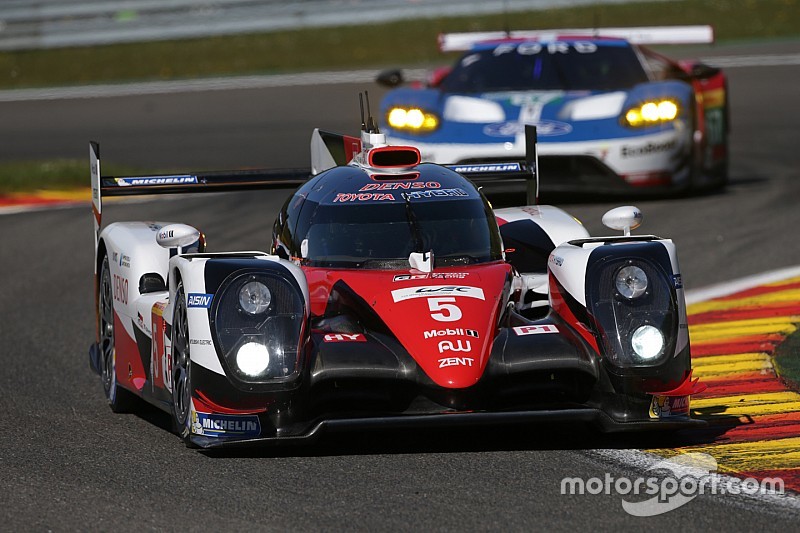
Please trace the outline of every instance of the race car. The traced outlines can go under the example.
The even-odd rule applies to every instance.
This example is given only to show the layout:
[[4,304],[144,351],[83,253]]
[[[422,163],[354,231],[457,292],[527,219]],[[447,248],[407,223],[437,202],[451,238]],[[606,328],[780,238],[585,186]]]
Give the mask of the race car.
[[[684,26],[469,33],[440,35],[440,47],[443,52],[464,51],[451,67],[435,70],[426,83],[390,90],[381,101],[379,122],[390,143],[416,145],[424,161],[471,164],[476,162],[522,160],[525,152],[524,125],[537,125],[541,171],[549,179],[542,185],[543,192],[658,193],[723,187],[727,182],[729,121],[726,77],[720,70],[696,61],[674,61],[644,45],[713,42],[713,30],[708,26]],[[392,88],[403,83],[402,71],[392,70],[381,73],[376,81]]]
[[[472,181],[448,167],[422,162],[416,147],[387,145],[384,135],[369,126],[358,138],[314,130],[312,137],[312,172],[296,173],[257,171],[179,174],[166,176],[100,177],[99,145],[90,143],[94,219],[97,335],[89,351],[90,367],[101,376],[105,395],[113,411],[135,410],[142,399],[170,414],[175,432],[190,446],[208,448],[254,444],[303,442],[334,430],[526,423],[555,420],[591,423],[606,431],[665,429],[703,423],[689,418],[689,397],[703,388],[692,375],[683,288],[673,241],[648,235],[631,235],[643,217],[636,207],[624,206],[608,212],[603,221],[620,235],[592,239],[582,225],[556,206],[534,205],[494,210]],[[300,183],[276,217],[270,241],[253,236],[269,250],[216,253],[206,250],[204,232],[183,223],[145,221],[116,222],[102,228],[103,196],[178,193],[284,186]],[[526,174],[535,200],[535,145],[532,141],[525,163],[490,171]]]

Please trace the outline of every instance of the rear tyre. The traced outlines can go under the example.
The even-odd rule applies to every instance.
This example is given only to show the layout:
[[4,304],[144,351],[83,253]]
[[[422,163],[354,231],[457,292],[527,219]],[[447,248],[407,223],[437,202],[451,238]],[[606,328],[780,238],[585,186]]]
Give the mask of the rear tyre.
[[101,375],[104,391],[110,407],[113,412],[129,412],[134,409],[136,401],[135,395],[118,384],[116,372],[115,331],[112,285],[108,256],[104,252],[100,270],[98,304],[98,322]]
[[191,434],[191,401],[192,395],[191,370],[191,361],[189,347],[189,338],[187,310],[182,283],[179,283],[175,296],[172,329],[172,368],[173,388],[172,397],[173,429],[184,441],[187,445],[192,446],[189,438]]

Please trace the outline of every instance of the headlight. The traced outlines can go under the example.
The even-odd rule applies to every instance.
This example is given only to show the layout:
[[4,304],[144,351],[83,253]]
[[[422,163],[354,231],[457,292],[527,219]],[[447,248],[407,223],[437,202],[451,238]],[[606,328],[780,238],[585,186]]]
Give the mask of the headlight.
[[257,269],[244,269],[233,272],[222,283],[214,298],[210,315],[212,330],[225,372],[232,382],[244,390],[253,390],[253,386],[289,383],[297,380],[302,369],[301,356],[302,339],[306,317],[305,300],[302,292],[292,277],[278,270],[269,270],[261,266]]
[[630,109],[625,113],[623,122],[627,125],[633,127],[646,126],[650,126],[665,122],[675,120],[678,115],[679,109],[678,105],[675,101],[666,99],[656,100],[648,101]]
[[247,342],[238,348],[235,360],[238,367],[243,373],[249,376],[257,376],[267,369],[270,359],[269,349],[263,344],[256,342]]
[[617,289],[622,296],[628,299],[633,299],[637,298],[646,292],[648,285],[648,279],[644,271],[636,266],[631,265],[623,267],[619,270],[616,276],[615,283]]
[[636,329],[631,336],[631,345],[635,353],[644,361],[650,361],[655,359],[662,354],[665,343],[664,337],[660,330],[653,326],[649,325],[644,325]]
[[650,254],[656,259],[661,252],[659,243],[637,243],[637,257],[630,256],[625,247],[610,247],[609,253],[620,254],[593,263],[587,270],[587,310],[591,310],[597,328],[602,352],[615,368],[634,368],[657,367],[665,363],[670,355],[674,355],[679,330],[680,312],[668,257],[662,256],[660,260],[642,257]]
[[258,281],[251,281],[244,284],[239,291],[239,302],[242,310],[251,315],[257,315],[263,313],[268,310],[271,300],[271,294],[268,288],[262,283]]
[[387,114],[387,121],[390,126],[395,129],[421,133],[428,132],[435,130],[439,124],[439,119],[437,115],[423,110],[419,108],[409,107],[392,107]]

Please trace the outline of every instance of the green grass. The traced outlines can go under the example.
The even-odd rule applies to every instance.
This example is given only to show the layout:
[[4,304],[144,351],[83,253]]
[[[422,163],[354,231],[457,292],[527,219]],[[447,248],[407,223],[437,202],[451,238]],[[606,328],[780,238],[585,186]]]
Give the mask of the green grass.
[[778,346],[773,358],[778,375],[790,386],[795,390],[800,390],[800,331],[788,337],[783,343]]
[[[46,50],[0,52],[0,89],[5,89],[150,80],[186,79],[216,76],[392,66],[425,65],[450,61],[438,51],[436,37],[440,32],[539,28],[689,24],[714,24],[718,41],[741,39],[800,36],[800,0],[676,0],[667,2],[603,5],[478,17],[436,18],[357,27],[314,29],[199,39]],[[85,185],[86,161],[0,163],[0,193],[38,188],[67,188]]]
[[185,40],[46,50],[0,52],[0,88],[14,88],[138,80],[158,80],[325,69],[338,69],[369,66],[423,64],[442,61],[435,37],[441,32],[503,29],[508,21],[510,29],[685,24],[714,24],[718,40],[776,37],[800,34],[800,0],[683,0],[666,2],[605,5],[535,11],[492,16],[441,18],[406,21],[360,27],[339,27]]
[[[89,181],[89,166],[88,158],[84,160],[19,161],[0,164],[0,194],[27,192],[34,190],[60,190],[82,188],[88,187]],[[103,175],[141,175],[142,170],[128,167],[112,165],[104,165]]]

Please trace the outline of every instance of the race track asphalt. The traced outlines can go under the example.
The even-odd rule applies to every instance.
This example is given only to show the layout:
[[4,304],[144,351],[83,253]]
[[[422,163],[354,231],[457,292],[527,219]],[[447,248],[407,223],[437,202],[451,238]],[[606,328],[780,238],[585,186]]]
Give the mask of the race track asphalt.
[[[0,530],[487,530],[665,528],[736,530],[795,529],[797,517],[767,505],[751,505],[732,498],[703,496],[668,514],[645,519],[631,517],[622,510],[619,495],[561,496],[560,481],[565,477],[639,476],[630,467],[610,462],[592,451],[598,448],[632,448],[657,445],[657,437],[605,437],[583,427],[533,427],[485,431],[416,431],[336,436],[311,447],[211,455],[187,449],[169,431],[168,417],[146,407],[137,415],[113,415],[105,404],[99,379],[89,371],[87,351],[93,335],[91,215],[86,206],[0,216],[0,362]],[[193,169],[241,166],[301,166],[307,163],[308,134],[313,126],[354,133],[358,126],[356,93],[362,86],[336,85],[156,96],[0,104],[0,156],[84,155],[89,138],[102,141],[103,157],[131,164],[166,165]],[[690,290],[768,270],[800,264],[796,235],[800,222],[800,151],[796,149],[799,118],[795,87],[799,66],[736,68],[729,70],[733,117],[731,185],[724,192],[685,198],[637,201],[646,216],[641,231],[672,237],[678,245],[685,285]],[[268,191],[107,205],[105,220],[157,219],[187,222],[205,230],[212,250],[266,248],[272,218],[289,191]],[[582,201],[563,205],[595,234],[604,233],[598,219],[613,204]]]

